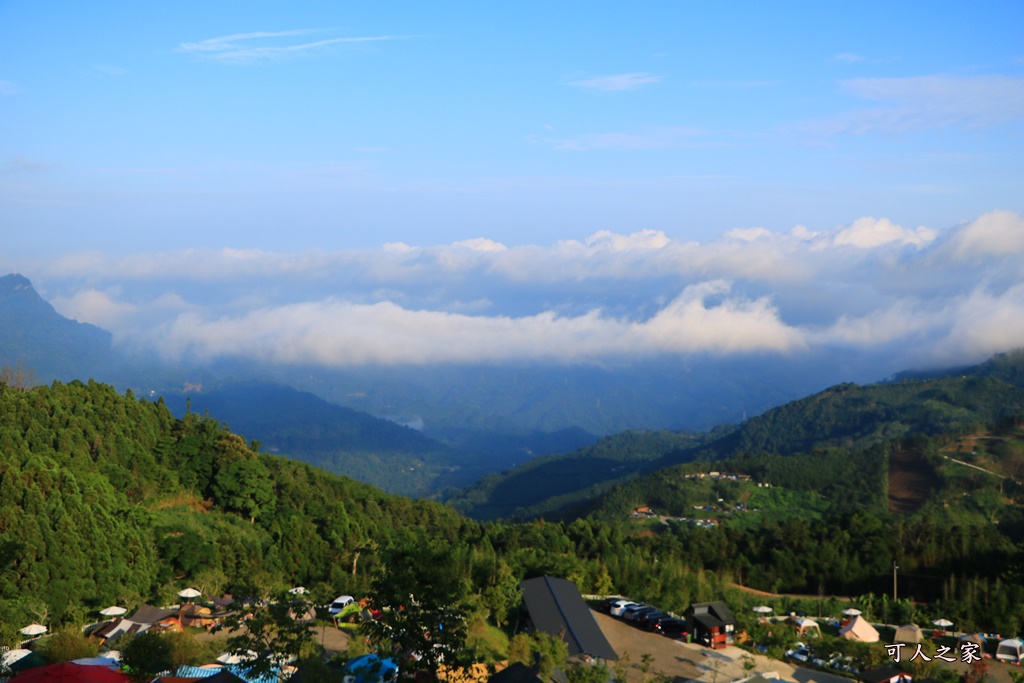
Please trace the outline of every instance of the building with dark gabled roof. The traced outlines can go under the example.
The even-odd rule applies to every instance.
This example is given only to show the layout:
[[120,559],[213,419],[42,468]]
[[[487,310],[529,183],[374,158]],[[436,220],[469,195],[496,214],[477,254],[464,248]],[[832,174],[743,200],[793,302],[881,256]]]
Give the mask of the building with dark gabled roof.
[[176,609],[165,609],[157,608],[147,604],[143,604],[127,619],[133,622],[143,624],[156,624],[164,622],[176,621],[180,612]]
[[693,636],[695,641],[717,649],[733,644],[736,619],[725,603],[721,601],[705,603],[693,603],[685,614],[688,626]]
[[568,679],[565,673],[559,668],[554,668],[546,680],[539,675],[539,666],[535,665],[530,667],[520,662],[516,662],[495,674],[488,679],[487,683],[568,683]]
[[913,679],[912,675],[890,667],[874,667],[874,668],[863,670],[858,676],[858,680],[864,683],[910,683]]
[[601,630],[593,614],[572,582],[559,578],[546,576],[524,581],[520,584],[528,612],[535,628],[567,643],[569,655],[588,655],[595,658],[607,660],[617,659],[617,655]]

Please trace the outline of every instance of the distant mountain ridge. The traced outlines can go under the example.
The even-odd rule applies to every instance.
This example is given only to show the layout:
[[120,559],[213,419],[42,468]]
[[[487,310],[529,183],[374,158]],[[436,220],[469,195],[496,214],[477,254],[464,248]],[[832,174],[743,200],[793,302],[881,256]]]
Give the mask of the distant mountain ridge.
[[101,372],[115,361],[110,333],[98,327],[68,319],[61,315],[39,295],[28,278],[17,274],[0,276],[0,365],[22,366],[32,371],[39,381],[47,382],[56,378],[73,379]]
[[[731,431],[725,428],[706,434],[631,429],[597,445],[578,425],[590,425],[596,433],[607,433],[623,421],[641,427],[662,423],[712,425],[775,405],[801,384],[782,377],[802,363],[804,375],[821,370],[825,358],[793,359],[762,369],[763,359],[750,357],[722,364],[676,359],[662,366],[652,362],[620,377],[609,369],[523,367],[391,368],[376,375],[371,367],[348,372],[275,367],[263,371],[253,363],[238,362],[236,377],[269,376],[336,401],[357,406],[350,411],[293,390],[247,388],[221,400],[216,396],[199,398],[193,409],[208,410],[277,451],[410,495],[435,495],[446,487],[465,486],[483,474],[505,470],[452,497],[463,510],[489,517],[552,511],[596,496],[619,480],[694,459],[710,459],[745,452],[791,453],[827,445],[855,448],[916,431],[954,430],[973,421],[986,422],[1020,408],[1020,387],[1024,385],[1024,351],[998,355],[979,366],[927,373],[901,373],[887,383],[863,386],[843,383],[763,413]],[[130,357],[114,347],[108,331],[65,318],[40,297],[27,278],[14,274],[0,277],[0,365],[25,366],[40,382],[94,378],[152,396],[196,380],[208,385],[225,366],[169,366],[152,358]],[[424,435],[359,411],[359,405],[400,422],[429,407],[435,410]],[[630,440],[645,444],[624,458],[615,449]],[[562,447],[572,453],[515,466]],[[410,399],[393,406],[396,396]]]
[[[725,427],[708,437],[696,439],[691,435],[666,433],[656,439],[631,436],[626,443],[643,438],[646,444],[643,457],[629,457],[615,449],[628,434],[608,437],[594,447],[563,456],[538,459],[516,469],[487,477],[448,501],[473,518],[488,519],[499,517],[521,518],[563,512],[597,498],[617,484],[668,467],[697,460],[714,460],[750,453],[788,455],[829,447],[861,450],[877,443],[917,433],[928,434],[951,433],[1024,412],[1024,351],[1013,351],[996,356],[980,365],[930,375],[931,379],[905,379],[862,386],[846,383],[769,410],[733,429]],[[604,454],[594,458],[599,446]]]
[[[454,430],[444,435],[447,445],[419,432],[359,410],[330,403],[314,395],[278,383],[249,380],[225,382],[208,368],[172,366],[154,357],[129,354],[114,346],[112,335],[101,328],[65,318],[38,294],[29,279],[16,273],[0,277],[0,365],[21,370],[38,383],[96,379],[151,396],[162,395],[179,416],[185,413],[186,396],[195,412],[208,411],[231,426],[263,442],[266,449],[378,486],[389,492],[418,497],[432,496],[445,489],[468,485],[485,474],[515,466],[539,453],[564,452],[592,442],[596,438],[578,429],[534,433],[500,434],[477,430]],[[185,394],[179,387],[197,383],[215,387],[213,391]]]
[[183,417],[188,401],[192,412],[210,414],[234,431],[261,442],[261,449],[312,464],[333,473],[346,475],[393,493],[417,497],[428,496],[442,488],[466,485],[488,471],[473,455],[442,444],[410,428],[357,411],[329,403],[311,394],[278,384],[250,381],[226,384],[208,391],[168,394],[164,398],[174,413]]

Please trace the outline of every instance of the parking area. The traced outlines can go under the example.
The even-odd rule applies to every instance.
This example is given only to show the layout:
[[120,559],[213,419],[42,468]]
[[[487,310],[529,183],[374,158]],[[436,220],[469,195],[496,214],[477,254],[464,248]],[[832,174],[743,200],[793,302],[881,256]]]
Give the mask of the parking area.
[[[704,683],[723,683],[750,676],[754,672],[777,672],[780,679],[802,683],[812,683],[810,678],[793,678],[794,666],[760,655],[752,655],[737,647],[713,650],[698,644],[688,644],[636,628],[630,624],[595,610],[594,615],[603,632],[617,653],[628,653],[629,659],[626,669],[627,677],[630,683],[641,683],[647,678],[640,668],[643,655],[648,654],[653,658],[649,673],[657,672],[670,676],[676,681],[700,681]],[[818,683],[850,683],[850,680],[828,674],[817,675],[812,679]],[[749,671],[743,667],[749,656],[754,663],[754,667]]]

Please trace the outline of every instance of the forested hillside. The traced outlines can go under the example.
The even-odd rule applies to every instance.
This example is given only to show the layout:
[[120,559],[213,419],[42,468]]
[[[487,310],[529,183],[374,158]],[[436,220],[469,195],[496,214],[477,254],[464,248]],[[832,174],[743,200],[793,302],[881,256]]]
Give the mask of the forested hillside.
[[183,415],[188,401],[193,412],[209,413],[232,429],[260,441],[263,450],[300,460],[337,474],[342,474],[400,495],[425,497],[447,487],[467,485],[486,473],[503,466],[478,455],[448,447],[410,428],[351,409],[328,403],[313,395],[281,385],[242,381],[213,389],[173,395],[167,399],[176,414]]
[[301,583],[325,601],[340,593],[366,594],[381,564],[380,556],[396,543],[441,553],[451,561],[448,569],[476,605],[478,618],[502,623],[517,604],[519,580],[548,573],[568,577],[586,591],[624,591],[684,607],[687,600],[716,594],[716,578],[687,571],[680,549],[668,551],[649,538],[627,536],[619,526],[579,521],[568,527],[558,524],[480,525],[439,504],[402,498],[294,461],[257,452],[244,438],[223,428],[216,420],[192,413],[177,420],[162,402],[120,395],[106,384],[71,382],[26,390],[0,384],[0,640],[13,645],[19,623],[85,623],[92,611],[109,604],[169,603],[188,584],[215,595],[224,589],[239,595],[265,595]]
[[[1024,386],[1014,383],[1024,375],[1024,353],[999,355],[981,366],[960,370],[953,376],[901,380],[864,386],[843,384],[773,409],[732,429],[724,427],[705,435],[661,433],[655,438],[626,433],[602,440],[600,458],[588,448],[569,455],[539,459],[507,472],[487,477],[450,500],[470,516],[483,519],[505,516],[527,518],[543,514],[575,514],[576,506],[596,498],[616,484],[667,467],[695,461],[711,461],[746,454],[768,453],[786,456],[822,448],[866,449],[872,445],[916,434],[937,435],[989,423],[1024,411]],[[629,449],[638,438],[644,441],[639,457]]]
[[193,414],[180,421],[162,404],[119,395],[108,385],[73,383],[22,391],[0,385],[0,622],[12,625],[41,612],[53,620],[78,619],[86,609],[107,603],[171,599],[177,578],[193,581],[214,592],[229,586],[257,593],[290,581],[350,586],[363,581],[362,574],[350,576],[355,550],[402,527],[457,531],[463,523],[453,511],[435,504],[413,502],[294,461],[257,453],[243,438],[220,427],[216,421]]
[[452,505],[477,519],[520,518],[557,511],[598,496],[617,482],[640,473],[657,469],[666,457],[679,456],[709,439],[706,435],[668,432],[630,431],[603,439],[570,455],[537,458],[511,471],[485,476],[472,486],[448,500]]
[[[862,453],[834,450],[791,459],[762,456],[722,464],[749,470],[751,481],[771,478],[770,516],[746,515],[708,529],[682,523],[638,524],[608,508],[572,522],[476,523],[437,503],[400,498],[297,462],[263,454],[212,419],[192,414],[177,420],[162,403],[119,394],[106,384],[73,382],[26,390],[0,385],[0,639],[12,643],[17,625],[34,622],[84,624],[92,610],[110,604],[168,603],[187,584],[210,593],[263,594],[301,584],[326,601],[339,593],[366,594],[397,544],[415,556],[419,549],[447,558],[446,575],[453,576],[478,620],[503,625],[518,601],[518,580],[543,574],[569,577],[585,592],[624,594],[682,612],[691,601],[727,598],[740,610],[746,598],[728,587],[737,580],[757,588],[789,592],[858,595],[888,591],[893,560],[906,570],[905,601],[892,609],[940,610],[963,628],[1014,630],[1024,621],[1024,610],[1012,597],[1024,588],[1019,542],[1024,526],[1018,492],[1007,484],[999,494],[985,472],[949,470],[942,449],[955,447],[962,435],[941,443],[925,437],[877,446]],[[893,448],[917,449],[942,480],[941,488],[925,508],[912,516],[890,516],[874,490]],[[983,443],[1017,449],[1021,421],[1012,419]],[[620,510],[651,501],[646,491],[622,489],[607,498]],[[824,492],[829,502],[809,517],[802,513],[801,495]],[[648,490],[668,507],[674,480],[663,471],[663,483]],[[665,436],[637,434],[630,457],[642,457],[646,447]]]

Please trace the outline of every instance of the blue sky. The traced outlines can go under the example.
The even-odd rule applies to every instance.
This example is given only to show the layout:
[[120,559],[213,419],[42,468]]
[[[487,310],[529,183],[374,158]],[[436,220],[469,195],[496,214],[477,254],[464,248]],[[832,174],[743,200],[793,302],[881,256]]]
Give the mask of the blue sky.
[[[298,330],[316,315],[359,321],[373,338],[403,338],[406,344],[452,349],[450,334],[505,336],[541,356],[554,327],[596,356],[640,350],[744,352],[752,346],[786,353],[820,344],[855,344],[872,335],[904,350],[910,338],[936,360],[953,360],[1024,341],[1024,331],[997,322],[1022,307],[1020,231],[1024,230],[1024,5],[1018,2],[882,2],[420,3],[86,3],[0,1],[0,268],[25,273],[63,312],[110,327],[123,339],[177,339],[167,353],[239,353],[281,360],[282,344],[335,364],[341,357],[383,362],[446,360],[445,354],[355,352],[341,329],[313,327],[331,349],[266,337],[264,346],[237,346],[243,331],[271,319]],[[512,345],[481,341],[455,360],[499,360],[516,355]],[[1001,331],[997,342],[967,341],[987,324]],[[942,322],[928,318],[937,309],[960,317]],[[921,323],[904,330],[911,310]]]

